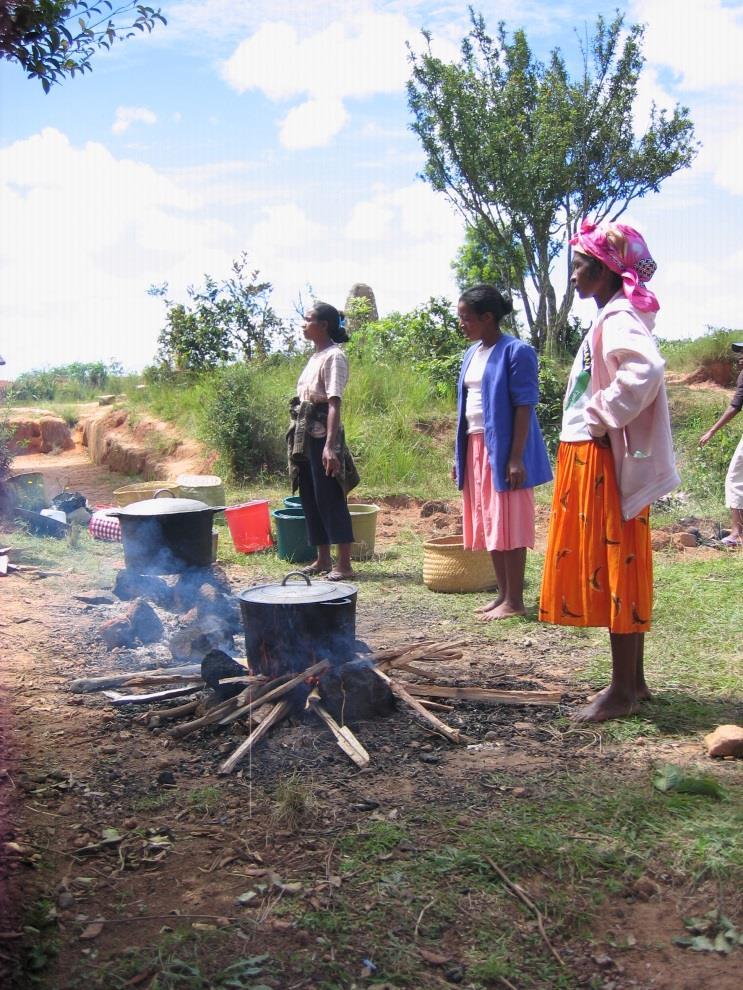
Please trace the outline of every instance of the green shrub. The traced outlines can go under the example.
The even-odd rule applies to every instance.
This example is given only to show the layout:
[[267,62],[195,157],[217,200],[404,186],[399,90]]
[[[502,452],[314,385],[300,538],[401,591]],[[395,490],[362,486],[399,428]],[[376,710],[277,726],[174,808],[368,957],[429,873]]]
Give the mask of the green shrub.
[[553,456],[558,446],[563,410],[563,401],[568,375],[568,370],[549,358],[541,356],[539,360],[539,386],[540,398],[536,409],[537,417],[548,449]]
[[214,446],[231,475],[238,481],[259,473],[277,474],[286,470],[286,452],[285,435],[288,424],[288,401],[295,393],[297,361],[284,360],[273,364],[272,374],[264,361],[232,365],[215,372],[209,379],[209,385],[206,391],[201,430],[203,437]]
[[729,384],[733,384],[737,374],[737,360],[731,348],[732,343],[743,339],[743,331],[719,327],[708,327],[706,335],[692,340],[660,341],[661,351],[666,361],[668,370],[679,373],[691,373],[700,368],[720,363],[730,365]]
[[404,362],[427,377],[437,393],[442,396],[453,394],[461,362],[467,343],[460,330],[457,317],[447,299],[431,298],[428,303],[408,313],[395,312],[375,322],[365,324],[351,339],[347,347],[349,355],[359,357],[366,363],[399,365]]

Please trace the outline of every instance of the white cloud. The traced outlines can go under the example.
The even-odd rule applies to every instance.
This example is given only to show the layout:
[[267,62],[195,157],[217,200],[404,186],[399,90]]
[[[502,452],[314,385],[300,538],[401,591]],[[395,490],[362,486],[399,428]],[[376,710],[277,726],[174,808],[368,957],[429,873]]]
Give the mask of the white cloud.
[[143,107],[129,107],[119,106],[116,110],[116,115],[115,120],[111,128],[112,133],[117,134],[122,134],[135,122],[143,123],[149,125],[154,125],[157,121],[157,117],[155,113],[147,108]]
[[719,0],[633,0],[633,17],[647,25],[644,48],[647,57],[651,63],[669,68],[676,76],[681,90],[701,92],[711,89],[743,84],[743,5],[725,5]]
[[189,189],[148,166],[115,157],[100,143],[73,146],[65,135],[51,128],[0,150],[0,207],[4,220],[0,237],[0,307],[7,361],[14,370],[80,360],[108,359],[112,354],[134,367],[152,359],[161,318],[161,306],[145,294],[149,283],[168,278],[175,286],[189,284],[204,270],[225,269],[231,257],[225,247],[234,236],[228,224],[199,213],[200,201]]
[[[331,22],[309,34],[301,34],[294,23],[274,21],[264,23],[246,40],[242,41],[221,67],[226,82],[239,93],[258,90],[274,103],[306,97],[302,104],[291,109],[281,123],[280,140],[286,148],[300,148],[326,145],[339,132],[349,117],[343,101],[402,92],[410,73],[406,43],[419,43],[420,33],[401,13],[382,13],[369,8],[356,13],[352,8],[343,18]],[[456,49],[447,42],[440,42],[435,49],[442,57],[456,58]]]
[[341,100],[326,98],[324,99],[311,99],[290,110],[281,122],[279,134],[281,144],[286,148],[292,150],[325,146],[342,129],[348,118],[348,114]]

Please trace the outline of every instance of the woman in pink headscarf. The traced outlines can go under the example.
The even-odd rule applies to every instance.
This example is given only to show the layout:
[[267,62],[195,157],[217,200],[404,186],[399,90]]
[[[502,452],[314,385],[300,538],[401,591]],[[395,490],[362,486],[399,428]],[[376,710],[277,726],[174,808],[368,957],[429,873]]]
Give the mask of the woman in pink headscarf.
[[585,222],[574,239],[571,280],[580,298],[594,298],[599,311],[574,360],[565,398],[540,606],[541,620],[571,626],[606,626],[611,637],[612,683],[575,715],[579,721],[601,721],[634,713],[641,701],[650,696],[644,677],[644,634],[650,629],[652,606],[652,565],[648,506],[680,484],[674,461],[662,360],[651,334],[659,301],[645,285],[657,268],[641,235],[629,226],[613,223],[596,225]]

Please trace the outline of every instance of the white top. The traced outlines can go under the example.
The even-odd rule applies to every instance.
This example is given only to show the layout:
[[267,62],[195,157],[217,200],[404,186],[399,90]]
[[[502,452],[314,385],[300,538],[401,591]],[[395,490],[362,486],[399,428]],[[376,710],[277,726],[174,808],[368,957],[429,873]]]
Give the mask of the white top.
[[567,442],[579,442],[592,439],[586,420],[586,410],[592,397],[591,371],[593,358],[592,347],[593,327],[585,337],[575,357],[570,373],[564,398],[560,440]]
[[[349,378],[348,358],[336,343],[318,352],[313,353],[302,372],[297,383],[297,394],[300,401],[327,402],[329,398],[342,396]],[[311,436],[320,437],[327,435],[325,427],[319,424],[313,424],[310,429]]]
[[465,413],[467,428],[467,434],[483,433],[483,417],[481,383],[486,364],[495,345],[484,347],[481,343],[479,348],[475,351],[465,372],[464,383],[466,390],[466,398]]

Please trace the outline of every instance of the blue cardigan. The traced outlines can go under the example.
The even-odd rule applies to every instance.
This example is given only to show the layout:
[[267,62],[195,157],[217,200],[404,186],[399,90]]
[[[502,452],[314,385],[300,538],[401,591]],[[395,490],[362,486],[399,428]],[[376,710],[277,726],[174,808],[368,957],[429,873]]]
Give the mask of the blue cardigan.
[[[523,456],[526,473],[524,487],[535,487],[552,480],[552,473],[547,452],[534,410],[539,398],[537,356],[532,347],[505,333],[497,341],[489,357],[483,373],[482,392],[484,439],[490,462],[494,490],[501,492],[510,490],[506,482],[506,470],[511,448],[515,406],[531,406],[529,430]],[[457,482],[460,491],[464,485],[467,444],[465,372],[478,346],[479,342],[468,349],[464,357],[457,388],[458,416],[455,453]]]

